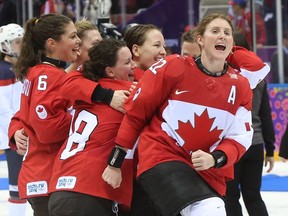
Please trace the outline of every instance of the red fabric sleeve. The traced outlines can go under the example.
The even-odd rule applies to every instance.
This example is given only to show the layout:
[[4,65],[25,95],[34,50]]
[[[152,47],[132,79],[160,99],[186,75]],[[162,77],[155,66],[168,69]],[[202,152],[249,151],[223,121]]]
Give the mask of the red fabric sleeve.
[[238,69],[243,68],[250,71],[256,71],[262,69],[265,65],[263,61],[257,55],[257,54],[242,47],[238,46],[234,46],[232,50],[232,54],[231,54],[227,57],[227,61],[235,68]]
[[94,89],[97,87],[98,83],[94,81],[88,79],[83,76],[81,72],[77,71],[73,71],[68,74],[62,83],[62,85],[60,91],[62,96],[71,100],[80,100],[88,103],[92,103],[91,99]]
[[250,84],[251,89],[254,89],[257,85],[259,83],[266,77],[270,70],[270,66],[262,61],[255,53],[244,48],[243,47],[235,46],[232,50],[232,54],[231,54],[227,57],[227,61],[231,64],[232,67],[239,70],[241,75],[247,78]]

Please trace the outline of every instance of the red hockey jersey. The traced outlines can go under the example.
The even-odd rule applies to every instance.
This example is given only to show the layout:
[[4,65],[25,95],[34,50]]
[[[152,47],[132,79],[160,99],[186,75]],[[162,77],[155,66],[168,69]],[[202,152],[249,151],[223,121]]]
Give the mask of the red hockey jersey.
[[135,81],[139,81],[144,74],[145,71],[144,71],[138,67],[137,66],[134,70],[134,79]]
[[[66,111],[71,105],[71,101],[61,97],[59,93],[61,84],[66,74],[64,71],[53,66],[45,64],[41,64],[30,68],[25,79],[21,97],[21,104],[19,112],[17,116],[20,120],[20,124],[22,125],[28,137],[28,148],[23,160],[22,167],[20,172],[18,185],[21,198],[27,198],[35,196],[46,196],[48,193],[48,184],[50,179],[55,158],[61,146],[69,134],[69,128],[71,120],[71,115]],[[19,122],[16,121],[15,128]],[[13,125],[10,126],[13,130]]]
[[225,152],[228,158],[227,164],[219,169],[210,168],[210,169],[198,172],[219,194],[224,195],[225,191],[225,180],[233,177],[233,164],[238,161],[251,144],[253,131],[251,123],[252,92],[247,79],[237,73],[230,66],[224,75],[217,77],[210,76],[201,71],[191,57],[174,56],[160,61],[151,66],[146,72],[138,84],[137,88],[130,96],[125,106],[126,112],[116,139],[116,143],[131,150],[141,131],[138,147],[139,162],[138,167],[138,175],[158,164],[167,161],[181,161],[193,167],[191,160],[191,153],[200,149],[207,152],[218,150]]
[[[117,201],[125,206],[130,207],[132,196],[133,175],[132,170],[133,160],[133,152],[128,152],[122,168],[122,172],[125,177],[122,182],[121,187],[114,189],[102,180],[102,174],[107,165],[107,159],[111,151],[115,145],[115,139],[121,122],[123,118],[123,114],[115,110],[109,106],[103,103],[92,104],[81,101],[76,101],[74,107],[75,112],[73,116],[71,127],[71,133],[69,137],[65,142],[58,154],[55,161],[52,178],[50,184],[50,192],[65,190],[78,192]],[[118,90],[129,89],[131,82],[123,81],[119,81],[111,79],[102,79],[98,82],[105,88],[110,88],[114,90]]]

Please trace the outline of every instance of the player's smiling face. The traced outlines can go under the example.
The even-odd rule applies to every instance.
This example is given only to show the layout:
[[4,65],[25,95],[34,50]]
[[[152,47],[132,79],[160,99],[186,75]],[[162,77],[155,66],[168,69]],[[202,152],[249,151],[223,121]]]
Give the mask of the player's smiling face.
[[148,69],[149,67],[157,61],[165,57],[166,55],[165,45],[165,41],[163,35],[159,30],[154,29],[149,31],[148,31],[145,36],[146,37],[145,41],[143,45],[139,46],[137,56],[138,54],[138,57],[137,66],[144,70]]
[[108,76],[111,78],[118,80],[134,81],[134,69],[136,65],[132,59],[132,55],[131,52],[128,47],[123,47],[119,49],[117,53],[117,61],[115,66],[111,67],[108,68],[110,68],[109,70],[110,72]]
[[202,47],[202,51],[206,54],[210,56],[218,59],[219,58],[223,59],[222,58],[226,59],[226,58],[229,54],[233,46],[233,34],[231,27],[227,21],[223,19],[219,18],[216,18],[216,19],[210,22],[207,26],[203,36],[200,36],[200,44]]
[[77,53],[79,52],[79,48],[80,44],[81,41],[77,35],[77,32],[75,26],[73,22],[72,22],[67,25],[65,29],[65,34],[61,35],[61,39],[59,41],[55,41],[55,48],[53,49],[53,53],[50,57],[61,60],[66,62],[70,62],[75,61],[77,57]]

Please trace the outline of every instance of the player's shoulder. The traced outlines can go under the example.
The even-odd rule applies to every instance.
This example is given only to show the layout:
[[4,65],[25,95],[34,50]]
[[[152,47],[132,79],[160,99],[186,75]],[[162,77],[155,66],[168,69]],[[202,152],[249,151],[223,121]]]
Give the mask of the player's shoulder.
[[54,66],[46,64],[40,64],[35,66],[34,66],[29,69],[28,73],[31,78],[34,77],[38,78],[40,76],[44,76],[47,78],[45,79],[54,80],[58,80],[58,81],[67,76],[67,73],[63,70]]
[[193,58],[191,56],[176,54],[171,54],[173,55],[166,56],[165,59],[170,62],[175,61],[182,62],[186,62],[193,61]]
[[194,63],[195,62],[193,58],[190,56],[181,55],[177,54],[172,54],[174,55],[170,55],[165,58],[166,62],[167,60],[168,65],[172,66],[173,67],[177,67],[181,68],[182,67],[186,67]]

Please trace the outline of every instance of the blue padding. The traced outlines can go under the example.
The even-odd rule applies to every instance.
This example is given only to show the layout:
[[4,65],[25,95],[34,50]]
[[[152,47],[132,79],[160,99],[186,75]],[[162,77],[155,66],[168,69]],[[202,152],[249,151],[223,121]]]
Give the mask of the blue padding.
[[6,160],[6,156],[4,152],[0,154],[0,162],[2,160]]
[[262,180],[262,184],[261,191],[280,191],[285,192],[283,191],[288,191],[288,176],[280,176],[272,174],[267,175],[263,176]]
[[8,178],[0,178],[0,190],[8,190],[9,189]]

